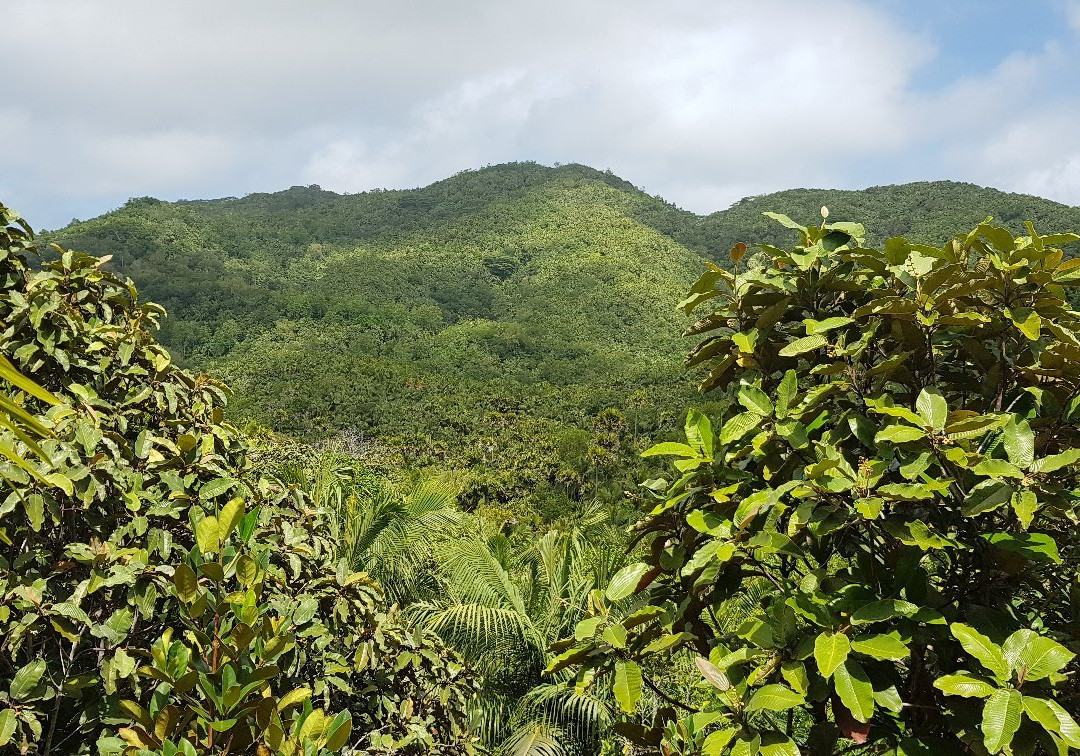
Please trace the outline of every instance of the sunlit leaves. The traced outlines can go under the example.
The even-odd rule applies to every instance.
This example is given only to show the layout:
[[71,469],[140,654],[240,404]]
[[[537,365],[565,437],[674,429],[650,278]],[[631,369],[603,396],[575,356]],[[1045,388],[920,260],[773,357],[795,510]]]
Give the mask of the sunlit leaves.
[[[1012,749],[1024,716],[1063,743],[1074,726],[1044,702],[1071,695],[1079,588],[1065,566],[1076,546],[1080,403],[1080,319],[1052,281],[1065,256],[1030,229],[1028,238],[987,223],[938,247],[892,238],[882,251],[865,248],[836,228],[806,226],[775,216],[801,238],[792,250],[765,245],[740,275],[739,294],[712,305],[717,328],[754,323],[753,360],[719,354],[701,361],[725,373],[713,398],[723,420],[710,464],[679,458],[665,488],[645,489],[654,504],[637,530],[650,584],[637,595],[659,611],[645,625],[655,639],[641,644],[646,655],[683,647],[692,631],[706,681],[721,673],[726,689],[709,701],[709,715],[722,713],[737,729],[714,740],[730,751],[797,747],[807,753],[896,748],[897,723],[906,734],[898,752],[913,752],[916,744],[951,749],[980,736],[992,753]],[[696,734],[667,724],[663,741],[693,753]],[[636,658],[632,636],[618,658]],[[796,710],[791,721],[762,714]],[[809,734],[792,723],[806,716]]]
[[805,703],[805,696],[779,684],[770,684],[756,690],[748,702],[746,707],[748,711],[753,712],[764,710],[773,711],[786,711]]
[[849,658],[835,670],[833,683],[839,699],[857,721],[865,723],[873,716],[875,705],[873,693],[873,687],[861,664]]
[[987,698],[997,690],[993,684],[968,673],[957,673],[939,677],[934,682],[934,686],[948,695],[967,697]]
[[822,633],[815,639],[814,648],[814,656],[821,674],[826,678],[831,677],[834,671],[846,660],[851,649],[851,644],[847,636],[842,633]]
[[631,595],[637,590],[642,579],[650,570],[650,566],[642,561],[625,567],[616,574],[608,586],[606,594],[609,601],[619,601]]
[[984,740],[987,750],[993,753],[998,753],[1011,743],[1013,737],[1020,725],[1023,708],[1022,694],[1017,690],[999,689],[992,694],[987,701],[983,710],[981,729],[984,734]]
[[628,713],[633,711],[641,697],[642,691],[642,675],[639,667],[634,661],[618,661],[615,665],[613,692],[617,701],[624,712]]
[[959,640],[965,651],[975,658],[998,679],[1003,681],[1008,679],[1010,674],[1010,667],[1000,647],[992,642],[989,638],[971,627],[962,623],[951,623],[950,628],[953,635]]

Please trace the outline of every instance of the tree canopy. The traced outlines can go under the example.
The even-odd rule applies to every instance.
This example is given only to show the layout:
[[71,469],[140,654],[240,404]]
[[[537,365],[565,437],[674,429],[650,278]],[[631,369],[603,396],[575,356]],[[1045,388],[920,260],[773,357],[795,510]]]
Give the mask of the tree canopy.
[[[1080,285],[1080,260],[1065,260],[1061,247],[1080,241],[1076,234],[1016,235],[988,220],[936,247],[891,237],[881,249],[866,247],[863,226],[845,222],[803,226],[782,215],[769,215],[800,238],[795,246],[732,247],[730,272],[713,265],[690,290],[682,308],[701,317],[687,332],[703,338],[686,362],[708,369],[701,388],[728,396],[731,408],[715,426],[703,413],[690,411],[683,443],[663,442],[645,454],[675,458],[672,478],[645,482],[647,509],[634,531],[645,552],[607,585],[607,604],[581,623],[550,670],[578,667],[581,683],[609,685],[627,717],[615,727],[632,743],[667,753],[831,753],[864,752],[915,753],[1057,753],[1080,747],[1075,666],[1080,596],[1076,573],[1080,429],[1080,316],[1067,305],[1066,289]],[[638,709],[643,696],[652,694],[656,715]]]

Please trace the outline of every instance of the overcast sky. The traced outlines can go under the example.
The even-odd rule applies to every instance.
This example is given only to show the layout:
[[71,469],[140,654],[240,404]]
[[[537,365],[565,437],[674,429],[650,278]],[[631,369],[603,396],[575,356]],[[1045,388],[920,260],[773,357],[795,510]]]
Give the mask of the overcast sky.
[[1080,205],[1080,0],[710,0],[481,0],[409,2],[405,0],[2,0],[4,93],[0,100],[0,201],[21,211],[36,227],[54,227],[117,207],[130,197],[209,198],[316,183],[337,191],[417,187],[469,168],[507,161],[577,162],[612,171],[650,192],[699,213],[722,209],[744,196],[799,186],[856,188],[925,179],[963,180]]

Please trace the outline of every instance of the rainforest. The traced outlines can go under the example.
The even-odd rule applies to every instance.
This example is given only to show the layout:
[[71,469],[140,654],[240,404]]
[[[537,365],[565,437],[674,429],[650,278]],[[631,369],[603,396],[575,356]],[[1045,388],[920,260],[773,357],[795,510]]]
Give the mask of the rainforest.
[[850,190],[796,189],[744,199],[706,216],[685,211],[606,170],[518,161],[463,172],[420,189],[338,194],[314,185],[220,199],[167,201],[141,196],[106,214],[42,232],[0,205],[0,583],[0,752],[40,754],[489,754],[496,756],[1065,753],[1080,749],[1080,533],[1080,234],[1080,207],[945,180]]

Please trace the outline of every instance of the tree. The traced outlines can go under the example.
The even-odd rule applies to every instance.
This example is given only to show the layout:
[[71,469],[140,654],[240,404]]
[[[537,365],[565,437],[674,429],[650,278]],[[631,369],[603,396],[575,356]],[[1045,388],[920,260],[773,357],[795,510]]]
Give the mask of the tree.
[[546,679],[542,673],[551,657],[546,648],[590,614],[592,593],[605,584],[625,559],[612,545],[621,541],[610,529],[604,511],[594,510],[564,531],[553,529],[541,534],[498,532],[481,522],[470,532],[439,544],[438,553],[444,574],[444,593],[439,600],[417,604],[410,610],[438,633],[479,671],[483,684],[471,712],[475,731],[484,746],[499,754],[543,754],[590,753],[611,722],[610,696],[577,688],[569,674]]
[[[616,728],[633,743],[671,753],[882,753],[1061,753],[1080,746],[1075,652],[1080,649],[1080,584],[1077,580],[1080,440],[1080,316],[1068,308],[1064,291],[1080,284],[1080,259],[1066,260],[1060,247],[1080,240],[1076,234],[1019,236],[987,222],[936,247],[891,238],[880,251],[863,246],[864,228],[850,222],[804,227],[784,216],[769,215],[800,237],[789,250],[764,244],[744,265],[745,244],[732,248],[733,271],[712,266],[691,289],[683,310],[712,309],[686,332],[706,336],[686,361],[709,368],[701,388],[722,393],[736,409],[715,431],[708,418],[692,410],[686,422],[686,442],[657,444],[646,455],[674,457],[674,479],[645,483],[650,509],[635,530],[648,555],[615,575],[605,595],[618,610],[588,633],[577,633],[550,669],[578,668],[579,680],[610,685],[629,717]],[[650,686],[649,673],[679,658],[693,659],[696,681],[689,690]],[[732,608],[752,589],[761,599],[748,618],[731,623]],[[657,717],[639,711],[643,694],[655,698]]]
[[[4,491],[0,506],[0,744],[28,752],[102,752],[179,747],[161,740],[174,734],[200,753],[220,752],[229,740],[254,743],[269,736],[264,724],[233,715],[236,701],[272,692],[303,688],[326,705],[352,713],[351,746],[370,752],[425,752],[433,742],[451,752],[468,749],[463,710],[473,685],[467,673],[434,634],[407,633],[372,581],[338,563],[327,516],[300,494],[252,468],[242,436],[223,420],[226,389],[214,380],[184,372],[152,337],[162,308],[139,301],[134,285],[103,268],[107,260],[56,247],[35,270],[26,257],[36,251],[29,228],[5,226],[0,238],[0,353],[14,368],[3,373],[21,390],[2,406],[19,424],[40,430],[38,443],[14,423],[0,423],[0,445],[14,452],[0,460]],[[326,745],[340,737],[342,722],[323,716],[327,728],[295,733]],[[254,662],[238,645],[237,625],[256,620]],[[178,679],[193,671],[200,684],[190,701]],[[221,589],[238,582],[247,588],[239,610],[235,592]],[[279,711],[283,740],[296,721]],[[236,683],[256,665],[264,677]],[[41,391],[17,377],[31,375]]]

